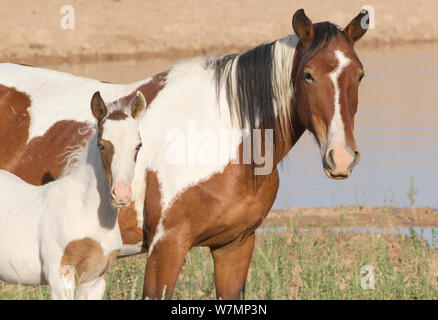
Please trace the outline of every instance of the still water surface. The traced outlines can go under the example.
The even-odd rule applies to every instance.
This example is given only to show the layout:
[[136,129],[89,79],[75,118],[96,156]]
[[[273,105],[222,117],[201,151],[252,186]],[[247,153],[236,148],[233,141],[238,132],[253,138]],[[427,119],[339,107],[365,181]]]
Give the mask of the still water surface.
[[[375,206],[389,205],[402,207],[411,205],[407,195],[413,176],[413,184],[418,193],[416,197],[416,206],[438,207],[438,45],[417,45],[392,48],[369,48],[357,50],[366,71],[366,76],[360,88],[359,109],[356,118],[355,137],[361,152],[361,161],[354,171],[350,179],[343,181],[333,181],[328,179],[323,172],[319,152],[310,134],[305,134],[289,154],[280,171],[280,188],[274,208],[279,209],[301,206],[334,206],[352,204]],[[78,75],[112,82],[127,83],[142,79],[164,70],[176,61],[163,59],[105,62],[81,64],[42,65],[42,66]]]

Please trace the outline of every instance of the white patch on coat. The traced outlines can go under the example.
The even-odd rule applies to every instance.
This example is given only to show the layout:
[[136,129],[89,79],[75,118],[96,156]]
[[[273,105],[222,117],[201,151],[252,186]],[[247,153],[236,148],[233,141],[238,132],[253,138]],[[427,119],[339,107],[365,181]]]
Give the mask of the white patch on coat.
[[344,125],[341,113],[340,96],[339,79],[344,69],[349,65],[350,61],[340,50],[335,50],[335,56],[338,61],[338,64],[335,70],[328,75],[333,83],[334,89],[334,113],[331,122],[329,131],[328,148],[335,143],[341,143],[345,146],[345,136]]
[[118,256],[120,257],[136,255],[137,254],[139,254],[145,251],[143,245],[143,241],[141,241],[135,244],[129,244],[131,245],[124,244]]

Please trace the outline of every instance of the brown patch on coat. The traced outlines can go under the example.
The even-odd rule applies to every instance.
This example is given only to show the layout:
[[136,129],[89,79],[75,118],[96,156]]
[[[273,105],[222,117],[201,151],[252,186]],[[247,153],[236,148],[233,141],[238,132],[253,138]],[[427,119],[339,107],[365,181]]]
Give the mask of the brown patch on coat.
[[145,223],[146,241],[144,244],[148,249],[155,235],[158,224],[162,213],[161,198],[161,186],[156,172],[148,169],[146,172],[146,190],[147,190],[145,198],[144,209]]
[[28,113],[28,109],[31,104],[30,98],[26,94],[0,84],[0,139],[2,143],[0,150],[0,168],[8,170],[11,166],[11,163],[16,163],[20,156],[28,138],[30,123],[30,117]]
[[84,283],[98,278],[105,274],[114,262],[120,250],[116,250],[105,256],[102,248],[99,243],[89,238],[84,238],[80,240],[74,240],[66,245],[63,256],[61,260],[61,268],[71,266],[69,267],[74,267],[76,278],[77,276],[78,281]]
[[[6,166],[0,167],[5,169],[16,175],[25,181],[34,185],[41,185],[49,182],[59,177],[65,166],[65,158],[71,147],[78,145],[84,146],[92,135],[94,130],[89,130],[89,124],[68,120],[64,120],[56,123],[42,136],[32,139],[27,145],[20,148],[21,153],[14,160],[9,162]],[[82,135],[81,132],[88,132]]]
[[138,227],[137,213],[135,209],[135,205],[133,201],[127,208],[120,209],[118,217],[118,221],[122,237],[123,244],[127,245],[132,244],[136,244],[144,241],[144,233],[143,229]]
[[119,121],[120,120],[124,120],[128,118],[128,115],[124,112],[121,110],[117,110],[112,112],[111,112],[106,119],[111,120]]
[[[107,180],[111,185],[112,177],[112,173],[111,166],[114,154],[114,148],[113,144],[109,141],[101,139],[101,137],[103,133],[103,131],[99,129],[98,138],[99,143],[104,147],[104,149],[100,151],[101,158],[103,167]],[[98,128],[101,128],[100,124]]]
[[[194,246],[208,246],[212,250],[225,247],[233,243],[238,247],[251,237],[257,227],[261,224],[268,213],[275,199],[279,183],[277,168],[270,175],[256,178],[254,189],[248,182],[248,169],[243,165],[228,164],[222,173],[217,173],[208,179],[188,188],[178,196],[166,211],[163,221],[164,236],[158,240],[148,258],[143,295],[152,299],[161,299],[164,285],[166,285],[166,299],[171,296],[180,266],[178,262],[184,261],[185,254]],[[159,221],[162,214],[160,184],[156,173],[147,171],[145,211],[147,242],[148,248],[154,239]],[[252,251],[241,255],[242,260],[249,261]],[[221,292],[220,296],[228,297]],[[239,286],[242,281],[238,280]],[[230,272],[235,272],[233,268]]]
[[122,104],[129,104],[135,98],[137,91],[141,91],[145,98],[147,103],[147,108],[158,94],[164,87],[167,79],[168,71],[165,71],[154,76],[151,81],[141,86],[135,90],[130,94],[120,99]]

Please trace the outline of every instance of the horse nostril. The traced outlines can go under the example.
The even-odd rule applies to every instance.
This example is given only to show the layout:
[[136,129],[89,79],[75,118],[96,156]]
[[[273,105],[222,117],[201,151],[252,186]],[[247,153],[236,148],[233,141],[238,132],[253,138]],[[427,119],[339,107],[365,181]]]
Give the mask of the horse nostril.
[[359,151],[355,151],[354,158],[352,165],[352,167],[353,167],[358,164],[358,163],[360,159],[360,153]]
[[325,159],[325,163],[327,167],[327,169],[332,170],[335,168],[334,155],[334,150],[332,149],[326,153]]

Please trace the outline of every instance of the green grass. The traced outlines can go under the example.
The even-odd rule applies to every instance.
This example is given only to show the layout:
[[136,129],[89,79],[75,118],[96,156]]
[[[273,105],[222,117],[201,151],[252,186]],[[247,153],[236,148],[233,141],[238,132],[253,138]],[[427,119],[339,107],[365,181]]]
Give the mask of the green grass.
[[[354,233],[335,233],[321,228],[305,233],[291,232],[287,234],[277,234],[273,232],[258,235],[247,282],[246,299],[438,299],[438,262],[436,250],[425,247],[424,242],[413,233],[410,237],[369,233],[364,234]],[[213,263],[207,248],[194,248],[187,257],[174,292],[174,299],[215,299],[213,269]],[[105,299],[140,299],[143,285],[143,275],[146,259],[143,255],[118,260],[108,275],[108,283]],[[0,299],[47,299],[49,295],[48,288],[44,286],[31,287],[6,284],[0,281]],[[373,266],[375,275],[375,290],[364,290],[361,286],[361,268],[365,265]]]

